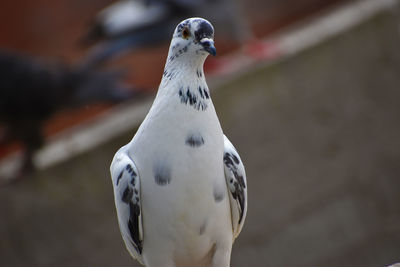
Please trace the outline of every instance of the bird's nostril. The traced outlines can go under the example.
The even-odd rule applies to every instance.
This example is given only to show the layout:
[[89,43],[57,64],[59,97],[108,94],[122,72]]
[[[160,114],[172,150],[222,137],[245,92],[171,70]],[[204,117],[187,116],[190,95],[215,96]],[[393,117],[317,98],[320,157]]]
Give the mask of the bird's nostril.
[[210,47],[210,42],[208,41],[206,41],[202,43],[204,47]]

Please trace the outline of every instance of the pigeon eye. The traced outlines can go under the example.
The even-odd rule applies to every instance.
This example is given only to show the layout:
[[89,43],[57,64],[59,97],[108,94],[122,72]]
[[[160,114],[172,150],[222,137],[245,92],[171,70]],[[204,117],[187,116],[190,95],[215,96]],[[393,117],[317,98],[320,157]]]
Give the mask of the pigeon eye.
[[190,33],[189,29],[185,27],[182,32],[182,36],[184,39],[188,39],[190,37]]

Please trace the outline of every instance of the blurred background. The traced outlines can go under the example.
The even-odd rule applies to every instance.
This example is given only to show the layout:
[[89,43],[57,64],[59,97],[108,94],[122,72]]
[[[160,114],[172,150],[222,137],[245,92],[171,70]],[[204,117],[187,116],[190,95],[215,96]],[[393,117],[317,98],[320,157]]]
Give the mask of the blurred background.
[[400,261],[400,4],[397,0],[283,0],[115,1],[108,0],[0,1],[0,266],[139,266],[126,252],[117,224],[108,165],[116,150],[130,140],[150,106],[162,74],[171,35],[178,21],[190,16],[203,16],[215,25],[218,57],[207,59],[205,69],[214,104],[225,133],[236,146],[246,166],[249,191],[249,210],[244,229],[234,245],[231,266],[385,266]]

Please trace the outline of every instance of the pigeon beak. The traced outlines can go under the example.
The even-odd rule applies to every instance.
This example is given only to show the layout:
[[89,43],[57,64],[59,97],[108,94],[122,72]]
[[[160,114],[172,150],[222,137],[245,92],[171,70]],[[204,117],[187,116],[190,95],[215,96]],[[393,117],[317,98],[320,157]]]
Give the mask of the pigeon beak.
[[206,38],[204,38],[200,40],[200,44],[203,46],[204,50],[208,52],[210,54],[214,56],[216,56],[216,49],[214,45],[214,41],[212,39]]

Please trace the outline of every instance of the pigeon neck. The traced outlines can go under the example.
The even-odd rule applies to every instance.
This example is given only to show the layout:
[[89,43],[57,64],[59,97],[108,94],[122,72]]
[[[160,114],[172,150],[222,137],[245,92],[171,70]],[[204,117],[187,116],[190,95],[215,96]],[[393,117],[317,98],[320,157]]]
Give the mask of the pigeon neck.
[[203,68],[203,64],[206,57],[204,59],[190,60],[184,60],[183,55],[182,58],[175,59],[167,61],[160,86],[157,95],[162,95],[169,96],[175,99],[178,99],[181,104],[188,106],[200,111],[205,111],[210,104],[210,94],[204,75]]
[[168,71],[168,69],[179,69],[181,73],[189,74],[193,74],[195,75],[197,70],[203,70],[203,66],[207,55],[202,55],[204,54],[199,55],[183,54],[179,56],[170,52],[167,61],[165,65],[165,70]]
[[176,82],[180,83],[206,83],[205,81],[203,68],[204,62],[207,56],[201,55],[182,54],[179,56],[177,56],[170,51],[164,70],[161,85],[166,86]]

